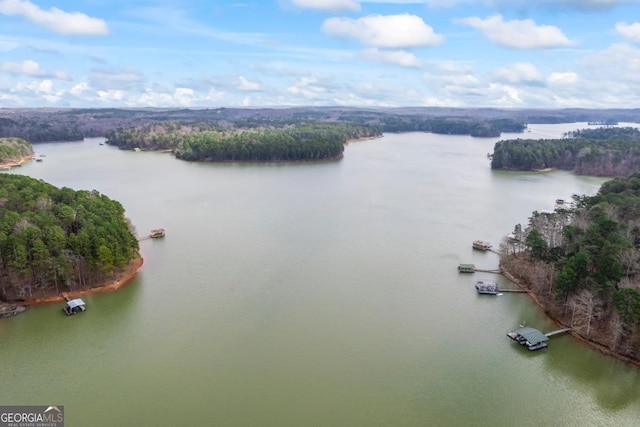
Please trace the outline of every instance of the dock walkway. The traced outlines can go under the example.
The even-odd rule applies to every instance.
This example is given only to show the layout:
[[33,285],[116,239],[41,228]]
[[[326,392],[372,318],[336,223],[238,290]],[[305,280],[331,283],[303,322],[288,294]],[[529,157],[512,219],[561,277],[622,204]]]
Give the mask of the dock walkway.
[[571,328],[562,328],[564,329],[560,329],[545,333],[545,336],[549,337],[560,334],[565,333],[571,331]]

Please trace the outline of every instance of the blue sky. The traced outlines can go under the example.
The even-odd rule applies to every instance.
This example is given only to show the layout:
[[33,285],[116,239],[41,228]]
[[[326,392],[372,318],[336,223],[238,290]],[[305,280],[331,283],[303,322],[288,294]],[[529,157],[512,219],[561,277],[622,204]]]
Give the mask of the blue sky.
[[0,0],[0,107],[186,107],[328,105],[359,106],[422,106],[534,108],[640,108],[640,0],[234,0],[230,1],[170,0],[84,0],[80,1]]

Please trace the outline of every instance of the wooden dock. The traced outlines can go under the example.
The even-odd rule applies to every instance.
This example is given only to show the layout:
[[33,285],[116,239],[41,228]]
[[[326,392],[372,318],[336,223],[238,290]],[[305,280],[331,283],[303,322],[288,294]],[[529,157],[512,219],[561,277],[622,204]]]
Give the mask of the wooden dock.
[[503,272],[499,269],[483,269],[475,268],[477,267],[473,264],[467,264],[463,263],[458,265],[458,271],[461,273],[469,273],[482,272],[489,273],[500,274]]
[[136,240],[140,241],[149,239],[153,239],[165,237],[165,230],[162,228],[157,229],[151,230],[150,234],[145,236],[140,237]]
[[571,331],[571,328],[562,328],[564,329],[560,329],[545,333],[545,336],[549,337],[560,334],[565,333]]
[[502,273],[500,269],[481,269],[475,268],[474,271],[479,272],[491,273],[500,274]]

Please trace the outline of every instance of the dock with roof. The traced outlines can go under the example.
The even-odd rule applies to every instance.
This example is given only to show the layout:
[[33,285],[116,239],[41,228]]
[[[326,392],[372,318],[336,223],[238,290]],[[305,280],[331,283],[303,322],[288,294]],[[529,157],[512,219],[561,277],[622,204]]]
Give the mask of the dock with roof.
[[530,350],[537,350],[548,346],[549,337],[570,331],[572,328],[566,328],[560,329],[546,333],[546,334],[534,328],[530,327],[521,326],[507,333],[507,336],[521,345],[525,346]]

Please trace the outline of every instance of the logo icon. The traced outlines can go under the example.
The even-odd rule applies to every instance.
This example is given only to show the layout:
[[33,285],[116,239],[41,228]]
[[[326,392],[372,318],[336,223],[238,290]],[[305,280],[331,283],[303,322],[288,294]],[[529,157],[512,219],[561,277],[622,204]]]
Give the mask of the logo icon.
[[12,406],[0,406],[0,427],[16,427],[20,426],[39,427],[64,427],[64,406],[60,405],[52,405]]

